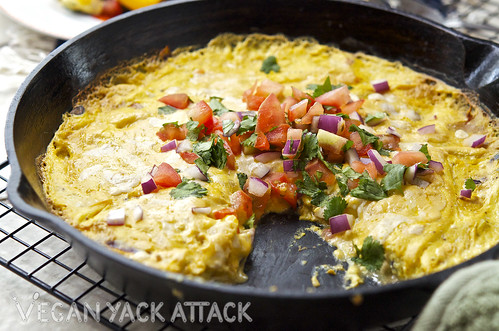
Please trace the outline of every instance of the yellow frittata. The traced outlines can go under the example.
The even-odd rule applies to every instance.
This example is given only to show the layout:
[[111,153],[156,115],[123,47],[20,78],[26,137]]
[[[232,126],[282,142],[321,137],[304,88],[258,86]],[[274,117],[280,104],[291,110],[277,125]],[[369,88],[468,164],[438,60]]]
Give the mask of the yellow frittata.
[[[473,104],[463,92],[429,76],[416,72],[398,63],[359,53],[353,54],[307,39],[289,40],[281,36],[252,35],[248,36],[221,35],[200,50],[180,50],[166,58],[152,58],[115,71],[109,78],[89,87],[75,103],[75,111],[67,113],[42,159],[40,170],[47,201],[52,210],[87,236],[135,260],[155,268],[210,280],[229,282],[244,282],[246,278],[242,268],[251,250],[254,231],[253,220],[231,213],[214,216],[216,211],[234,209],[233,194],[242,190],[252,198],[257,224],[261,213],[295,210],[302,219],[317,221],[315,231],[336,248],[334,254],[338,259],[349,263],[345,285],[351,287],[360,284],[366,275],[375,275],[382,282],[415,278],[456,265],[485,251],[499,242],[499,145],[497,122]],[[190,179],[193,167],[174,149],[162,153],[161,149],[170,139],[163,141],[158,134],[167,122],[180,126],[188,122],[199,102],[217,97],[227,109],[237,112],[248,112],[248,104],[243,101],[243,94],[264,81],[278,82],[285,89],[277,96],[280,103],[293,94],[291,87],[310,93],[327,79],[331,81],[333,91],[340,86],[349,86],[350,103],[361,100],[362,105],[356,112],[365,120],[381,115],[382,119],[357,125],[358,130],[379,137],[392,133],[399,139],[393,148],[381,148],[383,160],[396,162],[398,153],[422,150],[425,146],[432,161],[443,164],[443,171],[427,170],[428,161],[421,162],[422,176],[413,183],[402,180],[400,190],[387,190],[381,174],[374,178],[367,172],[348,178],[349,185],[360,180],[382,187],[386,196],[378,200],[355,197],[350,194],[340,194],[339,172],[352,169],[346,160],[322,162],[335,171],[336,180],[325,188],[320,184],[321,172],[315,185],[323,202],[333,196],[347,203],[341,212],[354,220],[349,230],[332,233],[328,219],[324,219],[325,206],[315,202],[304,186],[310,178],[301,169],[285,172],[283,166],[286,156],[260,163],[255,157],[262,151],[251,146],[235,157],[234,168],[209,166],[206,174],[210,180]],[[258,176],[262,163],[270,173],[285,173],[296,182],[285,189],[295,187],[300,196],[296,210],[289,201],[267,192],[271,197],[263,211],[258,209],[259,200],[248,187],[248,181]],[[145,193],[142,183],[153,167],[167,162],[181,177],[206,190],[206,195],[175,198],[172,194],[176,187],[158,187],[155,191]],[[382,266],[374,269],[362,261],[364,252],[360,251],[367,238],[382,247]],[[159,98],[180,93],[187,94],[190,100],[186,109],[165,109]],[[286,109],[287,125],[313,137],[313,129],[297,120],[289,122],[290,110]],[[470,198],[459,196],[469,178],[476,183]],[[267,73],[261,71],[263,61],[273,56],[278,66]],[[124,212],[124,225],[110,225],[109,219],[117,211]],[[381,79],[389,83],[389,89],[377,94],[371,83]],[[324,106],[334,116],[342,115],[343,124],[349,117],[340,108]],[[471,148],[469,140],[486,135],[485,142]],[[195,146],[208,137],[202,138],[184,143]],[[305,153],[303,139],[296,158]],[[241,182],[239,173],[251,178]],[[418,130],[429,125],[434,131]],[[319,141],[319,151],[327,149]],[[261,107],[254,113],[261,117]],[[264,133],[269,137],[273,128]],[[366,164],[372,161],[360,158]]]

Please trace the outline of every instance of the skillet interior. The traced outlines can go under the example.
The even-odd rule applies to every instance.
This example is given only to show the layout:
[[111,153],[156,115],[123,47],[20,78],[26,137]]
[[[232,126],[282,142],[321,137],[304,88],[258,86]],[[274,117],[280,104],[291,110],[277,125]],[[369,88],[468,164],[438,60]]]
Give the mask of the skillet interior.
[[[285,325],[349,329],[391,321],[416,314],[421,308],[439,283],[458,268],[480,260],[497,257],[499,246],[457,267],[418,279],[382,287],[371,283],[351,291],[342,290],[339,277],[332,277],[314,293],[307,293],[311,270],[293,267],[304,253],[287,248],[294,232],[300,224],[293,217],[271,216],[258,231],[254,250],[248,261],[249,282],[238,286],[194,282],[138,264],[95,244],[57,217],[47,212],[42,200],[42,189],[36,173],[35,158],[43,153],[61,122],[61,115],[71,108],[71,99],[99,74],[123,61],[160,49],[167,45],[172,49],[188,45],[202,45],[221,32],[248,33],[283,33],[290,37],[313,36],[321,43],[331,43],[349,51],[360,50],[392,60],[398,60],[420,71],[426,72],[460,88],[469,88],[480,93],[481,102],[497,114],[499,110],[499,47],[495,44],[466,37],[426,21],[369,5],[352,2],[324,1],[256,1],[170,1],[116,18],[68,42],[55,51],[29,76],[16,95],[9,113],[6,131],[7,150],[12,167],[8,190],[11,201],[18,210],[61,233],[72,242],[74,248],[86,256],[89,264],[113,283],[134,297],[169,303],[174,307],[180,292],[184,300],[229,302],[252,302],[248,313],[253,319],[250,328],[261,326],[267,328]],[[311,269],[314,260],[326,263],[323,256],[331,253],[331,248],[320,246],[307,258]],[[308,234],[300,245],[316,246],[322,243],[315,237]],[[361,295],[363,299],[360,305],[353,304],[355,295]],[[269,285],[278,285],[278,292],[269,292]]]

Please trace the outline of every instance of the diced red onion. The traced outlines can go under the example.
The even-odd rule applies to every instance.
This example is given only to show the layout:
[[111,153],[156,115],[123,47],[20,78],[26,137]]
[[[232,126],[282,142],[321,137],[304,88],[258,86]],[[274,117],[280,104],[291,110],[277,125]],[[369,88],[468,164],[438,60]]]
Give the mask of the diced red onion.
[[417,176],[425,176],[431,174],[435,173],[434,172],[434,170],[429,168],[427,169],[423,169],[418,167],[416,172]]
[[429,168],[434,170],[435,172],[439,173],[443,172],[444,168],[442,163],[437,161],[431,160],[430,160],[428,164]]
[[259,178],[255,177],[250,177],[248,181],[248,192],[253,195],[258,197],[262,197],[263,196],[267,193],[269,186],[267,183]]
[[388,83],[386,79],[382,79],[378,80],[375,80],[371,81],[371,84],[376,92],[378,93],[382,93],[387,91],[390,90],[389,84]]
[[372,162],[370,159],[370,158],[363,157],[361,158],[360,159],[360,160],[362,163],[367,165],[368,164]]
[[284,160],[283,163],[283,168],[285,172],[293,172],[294,170],[294,160]]
[[464,189],[460,191],[460,198],[462,198],[471,199],[472,191],[474,190],[468,189]]
[[173,140],[169,142],[168,143],[161,147],[161,152],[167,152],[173,150],[177,148],[177,141],[175,140]]
[[410,184],[414,184],[414,179],[415,181],[418,165],[419,164],[415,164],[407,168],[404,174],[404,178],[406,183]]
[[386,132],[389,134],[396,136],[400,138],[403,137],[392,127],[388,127]]
[[301,142],[301,140],[287,140],[282,152],[282,155],[286,157],[291,158],[295,156],[297,154],[299,146]]
[[203,181],[207,181],[208,179],[201,171],[196,165],[194,165],[189,167],[184,170],[184,174],[192,178],[197,179]]
[[436,132],[435,128],[435,124],[430,125],[420,128],[416,131],[420,134],[432,134]]
[[426,188],[430,183],[424,180],[419,178],[415,178],[413,183],[419,187],[424,188]]
[[330,226],[330,230],[332,234],[343,232],[351,229],[353,225],[353,220],[354,222],[353,216],[348,214],[342,214],[340,215],[334,216],[329,219]]
[[238,130],[240,126],[240,121],[236,121],[232,122],[234,123],[233,127],[226,133],[223,133],[223,136],[228,137],[229,137],[236,133]]
[[259,154],[253,158],[259,162],[265,163],[280,159],[281,155],[281,153],[279,152],[266,152]]
[[154,164],[150,172],[149,173],[153,178],[158,170],[158,167],[155,165]]
[[358,161],[360,160],[357,152],[354,148],[349,148],[345,153],[345,159],[347,163],[351,166],[354,161]]
[[157,189],[157,186],[154,181],[151,175],[149,174],[148,174],[142,179],[141,183],[142,189],[144,194],[148,194],[152,192]]
[[141,207],[140,206],[136,206],[133,210],[132,213],[134,214],[132,214],[134,221],[139,221],[143,219],[143,211]]
[[257,112],[255,111],[244,111],[242,112],[237,112],[238,116],[239,116],[240,120],[243,120],[244,116],[256,116],[257,114]]
[[252,169],[252,174],[257,177],[262,178],[269,173],[270,169],[271,168],[267,165],[262,163],[259,163],[257,166]]
[[178,143],[177,150],[176,148],[177,153],[188,152],[192,151],[192,143],[190,140],[186,139],[185,139]]
[[486,137],[486,135],[477,135],[475,134],[463,140],[463,144],[466,146],[474,148],[480,147],[485,141]]
[[361,122],[363,125],[364,123],[364,121],[360,114],[357,112],[355,111],[353,112],[349,115],[350,119],[357,120]]
[[344,121],[341,117],[333,115],[325,114],[319,116],[318,129],[322,129],[335,134],[338,133],[340,126],[341,121]]
[[377,170],[380,174],[384,174],[385,173],[383,169],[384,165],[388,164],[387,163],[386,160],[384,160],[377,150],[372,149],[367,152],[367,153],[369,157],[374,164]]
[[119,208],[121,209],[117,209],[109,211],[107,218],[107,224],[110,225],[114,226],[123,225],[125,224],[125,217],[126,217],[124,208]]
[[211,207],[193,207],[191,210],[193,214],[202,214],[206,215],[210,214],[212,210]]
[[312,119],[312,121],[310,131],[313,133],[317,133],[318,129],[318,127],[320,116],[314,116]]

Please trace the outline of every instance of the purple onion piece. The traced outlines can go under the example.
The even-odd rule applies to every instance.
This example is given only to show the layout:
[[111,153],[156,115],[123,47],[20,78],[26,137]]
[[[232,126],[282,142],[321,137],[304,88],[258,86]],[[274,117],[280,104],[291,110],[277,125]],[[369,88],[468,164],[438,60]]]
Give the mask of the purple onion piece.
[[281,155],[281,153],[279,152],[266,152],[259,154],[253,158],[258,162],[267,163],[276,160],[280,159]]
[[121,209],[117,209],[109,211],[107,218],[107,224],[110,225],[115,226],[124,225],[125,223],[125,217],[126,217],[124,208],[119,208]]
[[367,153],[370,159],[374,164],[378,172],[383,175],[385,173],[383,169],[384,165],[388,164],[387,163],[382,157],[377,150],[372,149],[367,152]]
[[435,125],[436,124],[431,124],[433,125],[428,125],[418,129],[417,132],[420,134],[432,134],[436,132]]
[[361,122],[363,125],[364,123],[364,121],[360,114],[357,112],[355,111],[353,112],[349,115],[350,119],[357,120]]
[[430,183],[420,178],[415,178],[413,183],[419,187],[424,188],[426,188]]
[[486,139],[486,135],[473,135],[463,140],[463,144],[470,147],[475,148],[479,147],[484,143]]
[[157,186],[154,181],[151,175],[149,174],[148,174],[142,179],[141,183],[142,189],[144,194],[148,194],[152,192],[157,189]]
[[429,168],[430,169],[423,169],[418,167],[417,170],[417,176],[424,176],[432,174],[435,172],[434,170]]
[[329,219],[330,226],[330,230],[332,234],[343,232],[351,229],[351,228],[353,224],[353,216],[348,214],[343,214],[335,216],[334,216]]
[[201,171],[196,165],[193,165],[184,170],[184,174],[195,179],[197,179],[203,181],[207,181],[208,179]]
[[318,129],[318,127],[320,116],[314,116],[312,119],[311,127],[310,131],[313,133],[317,133]]
[[387,91],[390,90],[389,84],[388,83],[386,79],[382,79],[378,80],[375,80],[371,81],[371,84],[376,92],[378,93],[382,93]]
[[362,157],[359,159],[363,164],[367,164],[366,165],[372,162],[370,159],[371,158]]
[[347,163],[351,166],[354,161],[360,161],[357,151],[353,148],[349,148],[345,153],[345,159]]
[[156,173],[158,169],[159,168],[155,165],[154,164],[150,172],[149,173],[151,177],[155,177],[154,176]]
[[471,189],[464,189],[460,191],[460,198],[471,199],[472,191]]
[[388,133],[386,134],[390,134],[396,136],[400,138],[403,137],[395,130],[396,129],[392,127],[388,127],[386,132]]
[[282,155],[285,156],[290,157],[296,155],[298,151],[299,145],[300,147],[301,140],[287,140],[285,145],[283,149]]
[[414,179],[415,181],[418,165],[418,163],[407,168],[404,174],[404,178],[406,183],[409,184],[414,184]]
[[342,118],[338,116],[332,115],[324,114],[319,116],[318,129],[321,129],[335,134],[337,133],[340,126],[340,122],[342,121]]
[[250,177],[248,180],[248,192],[253,195],[258,197],[262,197],[263,196],[267,193],[269,186],[267,183],[259,178],[255,177]]
[[294,160],[284,160],[283,163],[283,170],[286,172],[291,172],[295,171],[294,168]]
[[161,152],[167,152],[173,150],[177,148],[177,141],[175,140],[173,140],[169,142],[168,143],[161,147]]
[[256,116],[257,114],[257,112],[255,111],[244,111],[242,112],[237,112],[238,117],[239,115],[240,120],[243,120],[244,116]]
[[260,178],[262,178],[270,172],[270,167],[264,164],[260,163],[252,170],[252,174],[257,177]]
[[186,138],[179,143],[178,144],[176,151],[177,153],[188,152],[192,151],[192,142]]
[[223,133],[223,136],[228,137],[229,137],[236,133],[240,127],[240,121],[236,121],[235,120],[234,125],[227,133]]
[[437,161],[431,160],[430,160],[428,164],[429,168],[433,170],[438,173],[439,173],[443,172],[444,168],[442,163]]

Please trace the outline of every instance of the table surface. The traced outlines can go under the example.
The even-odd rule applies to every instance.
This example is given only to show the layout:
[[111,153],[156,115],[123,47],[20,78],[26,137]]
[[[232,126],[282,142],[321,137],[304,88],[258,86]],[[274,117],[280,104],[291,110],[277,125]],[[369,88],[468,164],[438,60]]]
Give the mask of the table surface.
[[[16,329],[37,330],[42,329],[63,330],[103,330],[107,328],[90,318],[85,322],[79,322],[75,315],[67,321],[56,321],[51,316],[51,308],[56,307],[58,313],[62,312],[65,318],[70,310],[70,306],[61,301],[5,268],[0,268],[0,330]],[[16,91],[25,78],[35,67],[58,44],[56,39],[30,30],[22,26],[8,17],[0,11],[0,163],[8,158],[4,147],[4,131],[5,121],[10,103]],[[444,1],[442,2],[459,10],[459,18],[475,24],[483,23],[499,28],[499,0],[480,1],[474,0],[466,1]],[[495,31],[474,29],[470,30],[463,28],[461,31],[486,39],[490,39],[499,42],[499,33]],[[8,169],[0,170],[0,176],[8,177]],[[0,247],[0,256],[6,253]],[[76,262],[79,257],[70,257],[69,262],[73,258]],[[28,314],[30,305],[32,311]],[[1,171],[7,172],[2,175]]]

